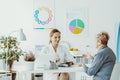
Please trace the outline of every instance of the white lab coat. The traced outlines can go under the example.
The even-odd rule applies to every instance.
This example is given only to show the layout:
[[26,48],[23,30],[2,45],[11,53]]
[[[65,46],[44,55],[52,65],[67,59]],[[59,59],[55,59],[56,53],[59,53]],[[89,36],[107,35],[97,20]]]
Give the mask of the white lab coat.
[[[59,57],[60,58],[60,62],[58,63],[65,63],[67,61],[71,61],[75,62],[74,58],[73,57],[69,52],[66,47],[62,46],[64,45],[59,45],[56,52],[54,50],[51,44],[45,47],[41,50],[41,54],[49,54],[53,55],[54,62],[56,59],[57,58]],[[44,80],[57,80],[58,73],[48,74],[50,73],[46,74],[45,73],[45,77],[46,79]]]

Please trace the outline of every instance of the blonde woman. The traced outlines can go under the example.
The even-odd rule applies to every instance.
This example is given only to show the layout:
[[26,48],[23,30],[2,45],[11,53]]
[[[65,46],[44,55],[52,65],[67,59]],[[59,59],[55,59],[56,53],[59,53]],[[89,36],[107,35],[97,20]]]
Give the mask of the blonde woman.
[[97,34],[96,41],[96,48],[98,49],[97,53],[93,58],[91,55],[85,54],[84,53],[83,57],[88,58],[94,59],[93,60],[93,61],[91,65],[91,67],[87,67],[85,64],[81,63],[79,63],[80,68],[82,65],[84,69],[84,70],[88,75],[93,76],[94,76],[93,79],[94,80],[110,80],[110,78],[115,62],[116,58],[113,51],[109,48],[107,44],[108,44],[109,36],[107,32],[101,32]]
[[[59,44],[61,37],[61,33],[58,29],[54,29],[52,30],[51,30],[50,34],[50,38],[49,45],[43,48],[41,52],[42,53],[46,54],[50,54],[53,55],[54,59],[54,61],[58,64],[62,63],[69,62],[73,63],[74,61],[74,59],[72,55],[70,55],[70,54],[66,48],[64,46],[60,45]],[[69,74],[67,73],[54,73],[52,74],[47,74],[46,76],[46,80],[69,80]]]

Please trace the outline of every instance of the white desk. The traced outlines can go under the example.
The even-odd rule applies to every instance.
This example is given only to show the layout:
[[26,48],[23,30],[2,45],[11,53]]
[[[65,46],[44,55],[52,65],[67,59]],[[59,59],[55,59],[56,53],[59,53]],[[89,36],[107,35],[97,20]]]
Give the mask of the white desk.
[[[31,80],[31,74],[34,73],[43,73],[43,80],[44,80],[44,73],[53,73],[66,72],[70,73],[71,72],[75,72],[75,78],[77,78],[73,80],[81,80],[77,77],[80,76],[81,71],[83,74],[83,68],[81,67],[73,66],[71,67],[59,67],[58,69],[50,70],[45,70],[44,68],[40,68],[32,71],[18,71],[17,74],[19,76],[17,76],[16,80]],[[20,77],[19,75],[21,74],[25,77]],[[79,73],[79,75],[76,74]],[[23,79],[21,79],[21,78],[22,78]]]
[[70,67],[60,67],[57,69],[48,69],[40,68],[33,71],[29,71],[31,72],[35,72],[38,73],[36,72],[47,73],[51,73],[64,72],[79,72],[83,71],[83,68],[81,67],[74,66]]

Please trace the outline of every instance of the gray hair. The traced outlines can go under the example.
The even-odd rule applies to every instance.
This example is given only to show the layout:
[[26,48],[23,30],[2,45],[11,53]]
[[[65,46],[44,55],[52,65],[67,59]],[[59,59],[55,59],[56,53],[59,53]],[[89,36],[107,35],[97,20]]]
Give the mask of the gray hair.
[[97,34],[97,39],[99,42],[100,40],[103,45],[107,45],[109,38],[110,38],[108,33],[106,32],[101,32]]

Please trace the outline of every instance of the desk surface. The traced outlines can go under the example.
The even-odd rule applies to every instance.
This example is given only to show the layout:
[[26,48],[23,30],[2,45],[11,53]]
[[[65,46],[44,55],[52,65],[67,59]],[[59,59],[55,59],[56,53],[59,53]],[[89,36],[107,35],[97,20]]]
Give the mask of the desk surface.
[[24,71],[22,72],[27,72],[30,73],[28,72],[33,73],[50,73],[63,72],[79,72],[83,71],[83,68],[81,67],[75,66],[71,66],[73,67],[60,67],[57,69],[49,69],[39,68],[32,71],[33,70],[29,71]]

